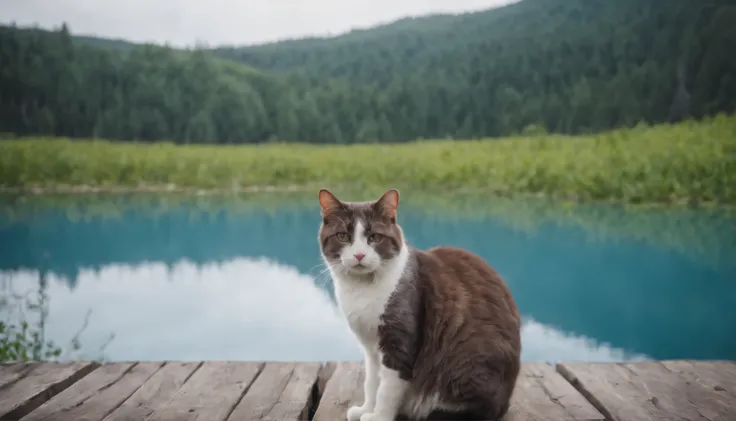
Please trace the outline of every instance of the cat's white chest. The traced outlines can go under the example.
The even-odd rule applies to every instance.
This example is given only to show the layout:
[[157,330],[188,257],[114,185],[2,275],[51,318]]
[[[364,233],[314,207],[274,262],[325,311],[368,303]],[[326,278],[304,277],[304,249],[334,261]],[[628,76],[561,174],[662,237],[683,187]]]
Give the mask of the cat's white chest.
[[395,283],[383,282],[356,282],[349,280],[335,279],[335,290],[339,308],[346,318],[351,329],[365,346],[378,346],[378,327],[381,322],[380,317],[384,312],[388,301],[395,287]]

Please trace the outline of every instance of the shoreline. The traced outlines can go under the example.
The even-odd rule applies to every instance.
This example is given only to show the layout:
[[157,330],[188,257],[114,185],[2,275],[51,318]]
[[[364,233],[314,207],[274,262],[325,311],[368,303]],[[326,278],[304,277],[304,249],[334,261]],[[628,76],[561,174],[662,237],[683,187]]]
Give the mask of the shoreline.
[[[690,205],[684,204],[601,202],[573,202],[536,196],[494,197],[475,191],[451,192],[403,189],[398,185],[402,198],[403,208],[409,212],[429,212],[434,217],[465,221],[492,218],[519,232],[531,233],[547,223],[583,230],[589,238],[614,240],[633,239],[658,248],[705,260],[715,267],[731,260],[736,242],[723,240],[724,230],[734,233],[736,218],[736,206],[709,204]],[[43,216],[48,209],[59,210],[72,222],[84,218],[116,218],[128,211],[141,212],[152,218],[185,208],[199,216],[216,214],[225,209],[237,215],[259,212],[290,211],[310,208],[318,215],[317,188],[309,185],[251,188],[246,192],[223,189],[202,190],[159,186],[148,185],[144,187],[56,187],[36,188],[33,193],[26,189],[13,189],[14,194],[0,188],[0,225],[22,223]],[[372,197],[353,189],[329,187],[340,197],[350,200],[359,200]]]
[[235,189],[190,187],[168,184],[166,185],[111,186],[77,185],[35,186],[17,187],[0,186],[0,194],[29,194],[34,195],[57,194],[113,193],[118,194],[141,193],[187,193],[201,196],[208,195],[287,192],[293,193],[309,191],[313,186],[307,185],[263,186],[248,186]]
[[[327,183],[313,184],[301,184],[249,186],[234,188],[207,188],[180,186],[172,184],[163,185],[115,186],[71,185],[37,186],[12,187],[0,186],[0,195],[30,195],[34,196],[51,195],[121,194],[143,194],[150,193],[183,194],[193,196],[236,196],[246,194],[286,193],[303,194],[312,191],[316,192],[324,186],[334,191],[341,191],[378,192],[383,190],[376,187],[365,187],[345,185],[331,185]],[[602,204],[646,208],[707,208],[736,209],[736,204],[684,199],[669,201],[649,201],[645,200],[631,201],[612,199],[582,199],[578,197],[553,196],[520,192],[496,191],[489,189],[450,189],[438,187],[433,189],[415,189],[397,187],[392,185],[385,188],[397,188],[401,191],[412,191],[407,196],[413,196],[417,193],[424,196],[434,191],[439,195],[448,194],[462,196],[468,195],[479,196],[489,196],[493,198],[527,200],[543,200],[563,204]]]

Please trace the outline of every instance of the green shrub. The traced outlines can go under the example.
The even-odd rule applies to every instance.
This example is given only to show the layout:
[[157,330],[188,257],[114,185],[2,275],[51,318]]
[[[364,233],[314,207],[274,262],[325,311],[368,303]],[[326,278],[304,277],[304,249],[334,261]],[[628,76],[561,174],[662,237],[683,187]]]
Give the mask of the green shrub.
[[27,297],[8,293],[0,295],[0,315],[3,315],[5,320],[0,320],[0,363],[23,361],[36,361],[53,360],[60,356],[63,351],[52,341],[44,341],[43,332],[41,326],[33,326],[28,322],[26,312],[35,313],[44,313],[46,309],[44,303],[46,296],[41,293],[37,302]]

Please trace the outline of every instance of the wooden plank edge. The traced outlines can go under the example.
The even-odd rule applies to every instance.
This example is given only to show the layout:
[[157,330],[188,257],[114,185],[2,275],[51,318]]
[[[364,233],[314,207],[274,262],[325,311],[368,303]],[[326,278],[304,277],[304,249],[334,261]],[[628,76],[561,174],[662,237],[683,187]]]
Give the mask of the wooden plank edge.
[[110,416],[113,412],[119,408],[139,390],[143,387],[144,384],[168,363],[168,361],[146,362],[135,361],[121,376],[116,379],[114,383],[110,384],[108,387],[112,386],[124,378],[128,373],[132,372],[134,368],[141,364],[157,364],[158,366],[149,376],[129,393],[126,397],[111,408],[107,412],[104,417],[103,420]]
[[21,403],[13,410],[5,414],[0,414],[0,420],[12,420],[19,419],[27,415],[51,399],[58,394],[67,389],[102,365],[98,362],[93,361],[88,363],[67,377],[61,380],[51,384],[45,389],[39,392],[25,401]]
[[[222,419],[225,420],[229,420],[235,410],[252,386],[263,372],[264,369],[267,363],[262,361],[254,362],[244,361],[245,364],[252,363],[256,364],[258,368],[256,373],[248,384],[244,387],[242,392],[229,409],[228,411]],[[213,361],[202,361],[202,362],[195,371],[195,372],[199,370],[205,364]],[[187,379],[187,381],[182,384],[182,388],[193,376],[194,372]],[[234,361],[230,362],[238,363]]]
[[[39,365],[44,363],[36,362],[12,362],[10,363],[4,363],[0,364],[0,371],[4,368],[11,369],[17,370],[9,373],[10,377],[8,378],[0,379],[0,390],[11,388],[16,383],[23,379]],[[4,374],[1,371],[0,374]]]
[[596,409],[604,416],[606,420],[614,420],[613,416],[598,398],[584,387],[580,381],[565,365],[565,363],[557,363],[555,366],[556,371],[569,383]]
[[[306,366],[316,370],[315,374],[310,374],[311,379],[306,384],[308,389],[306,399],[298,415],[298,420],[308,421],[312,419],[313,415],[316,410],[319,403],[320,391],[319,387],[320,373],[324,376],[331,375],[331,373],[325,372],[325,365],[320,362],[298,362],[295,365],[286,384],[284,389],[281,393],[281,397],[289,390],[292,380],[296,375],[298,379],[297,370],[301,370]],[[276,415],[278,419],[285,416],[277,411]],[[269,413],[278,407],[278,402]]]
[[316,413],[322,397],[326,388],[327,383],[334,373],[338,363],[331,361],[327,362],[321,363],[321,367],[318,373],[317,379],[312,388],[312,392],[307,407],[306,416],[305,420],[312,421]]
[[[332,374],[325,371],[325,364],[321,363],[318,363],[319,366],[310,386],[306,402],[299,415],[299,420],[307,421],[312,420],[314,412],[316,412],[319,401],[319,397],[321,396],[320,389],[320,375],[326,376]],[[290,376],[294,376],[299,365],[301,364],[313,366],[318,364],[316,362],[304,362],[300,363],[297,363]],[[291,380],[287,383],[286,387],[282,393],[285,393],[289,386]]]
[[[130,416],[120,415],[132,405],[136,410],[143,408],[151,411],[143,419],[149,417],[158,408],[151,405],[151,400],[155,399],[157,393],[153,393],[152,396],[145,397],[136,402],[128,403],[137,398],[135,397],[147,386],[149,381],[163,370],[167,370],[170,364],[180,364],[183,362],[177,361],[172,361],[166,360],[161,367],[127,398],[111,411],[102,421],[121,419],[130,419]],[[191,364],[193,368],[183,379],[179,385],[171,388],[167,402],[171,400],[181,388],[197,371],[203,365],[203,361],[187,361],[183,363]],[[159,392],[171,383],[166,382],[161,382],[156,390]],[[172,383],[177,384],[175,379]],[[128,408],[123,408],[128,404]],[[121,410],[121,413],[116,412]]]
[[[254,377],[225,420],[232,421],[240,421],[244,419],[263,420],[279,419],[288,420],[311,420],[310,412],[314,410],[315,404],[315,396],[319,396],[319,377],[321,373],[325,376],[323,372],[324,367],[321,362],[296,362],[268,361],[263,364],[257,376]],[[256,387],[255,395],[248,395]],[[261,396],[264,391],[270,396]],[[261,402],[265,398],[267,402]]]
[[318,375],[318,380],[317,385],[320,399],[326,388],[327,383],[335,371],[337,366],[337,362],[331,361],[322,364],[322,367]]

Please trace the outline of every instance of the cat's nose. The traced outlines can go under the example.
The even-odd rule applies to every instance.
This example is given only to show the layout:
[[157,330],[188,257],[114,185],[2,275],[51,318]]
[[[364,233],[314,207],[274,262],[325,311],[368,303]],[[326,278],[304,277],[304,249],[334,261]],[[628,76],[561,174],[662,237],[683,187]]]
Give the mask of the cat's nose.
[[361,253],[356,253],[358,254],[354,254],[354,256],[358,261],[358,262],[362,261],[362,260],[365,256],[365,254]]

